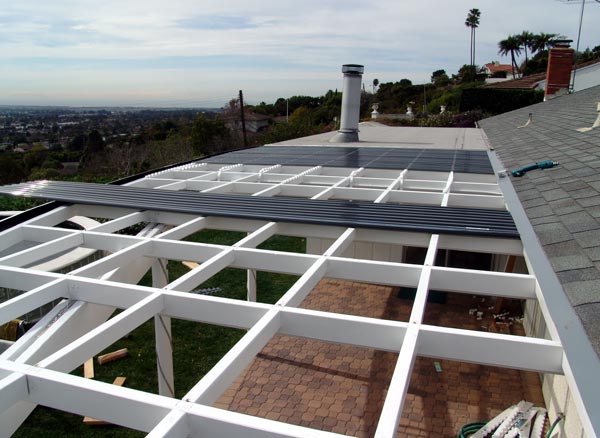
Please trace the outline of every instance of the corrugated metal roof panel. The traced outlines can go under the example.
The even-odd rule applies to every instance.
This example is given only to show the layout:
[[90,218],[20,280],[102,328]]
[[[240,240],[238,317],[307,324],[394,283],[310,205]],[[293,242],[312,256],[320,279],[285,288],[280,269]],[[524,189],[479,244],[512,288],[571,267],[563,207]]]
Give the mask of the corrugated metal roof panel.
[[519,237],[511,215],[506,211],[402,204],[375,204],[368,202],[331,200],[326,201],[295,198],[271,198],[207,193],[181,192],[112,185],[50,181],[34,182],[0,187],[0,194],[47,199],[71,203],[114,206],[148,210],[167,211],[209,216],[216,216],[341,226],[379,229],[503,237]]
[[237,163],[271,165],[275,164],[304,166],[345,167],[354,168],[358,167],[387,169],[437,171],[488,174],[493,173],[486,151],[447,150],[429,149],[407,149],[368,147],[322,147],[300,146],[266,146],[223,154],[203,160],[210,163],[233,164]]

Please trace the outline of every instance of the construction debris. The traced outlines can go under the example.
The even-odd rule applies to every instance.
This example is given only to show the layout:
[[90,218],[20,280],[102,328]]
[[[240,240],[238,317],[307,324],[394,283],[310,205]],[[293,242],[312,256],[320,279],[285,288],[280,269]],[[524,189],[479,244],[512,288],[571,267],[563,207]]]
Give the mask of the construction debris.
[[23,326],[23,321],[18,319],[14,319],[0,326],[0,338],[9,341],[15,341],[24,333]]
[[510,407],[494,418],[487,423],[478,431],[471,435],[471,438],[507,438],[526,437],[539,438],[544,426],[546,415],[546,408],[534,407],[531,402],[522,401],[517,404]]
[[113,352],[98,356],[97,359],[99,365],[103,365],[103,364],[117,360],[122,358],[128,356],[128,349],[126,348],[122,348],[124,349],[117,350]]
[[221,291],[221,288],[219,287],[213,287],[211,288],[205,288],[192,290],[191,293],[194,293],[204,295],[211,295],[213,294]]
[[94,371],[93,358],[89,358],[84,364],[84,377],[89,379],[93,379],[95,375],[94,376]]

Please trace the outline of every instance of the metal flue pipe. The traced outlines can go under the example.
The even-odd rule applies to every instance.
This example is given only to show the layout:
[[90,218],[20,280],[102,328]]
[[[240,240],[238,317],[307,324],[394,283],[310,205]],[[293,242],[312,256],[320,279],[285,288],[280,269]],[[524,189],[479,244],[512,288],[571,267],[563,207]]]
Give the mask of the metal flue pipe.
[[330,140],[333,143],[359,142],[358,131],[358,125],[360,114],[360,104],[362,75],[364,72],[364,66],[355,64],[347,64],[342,66],[342,72],[344,75],[341,117],[340,128],[337,134]]

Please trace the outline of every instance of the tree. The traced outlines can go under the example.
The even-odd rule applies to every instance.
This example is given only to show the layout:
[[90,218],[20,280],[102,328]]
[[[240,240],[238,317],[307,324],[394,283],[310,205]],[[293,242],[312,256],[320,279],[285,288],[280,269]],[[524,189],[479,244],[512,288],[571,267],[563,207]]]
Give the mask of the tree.
[[465,23],[466,27],[470,28],[470,65],[475,65],[475,29],[479,26],[481,13],[479,9],[474,8],[469,11]]
[[558,35],[553,33],[545,34],[547,33],[534,34],[532,44],[530,48],[532,52],[538,52],[549,49],[554,47],[555,43],[554,43],[557,38],[562,38]]
[[85,134],[79,134],[72,138],[70,142],[68,143],[67,148],[68,150],[73,151],[81,151],[85,148],[86,140],[87,138]]
[[444,69],[440,69],[433,72],[431,76],[431,81],[434,85],[439,86],[444,86],[448,84],[449,82],[449,78],[445,70]]
[[240,118],[240,102],[239,97],[235,99],[231,99],[221,110],[221,115],[225,118]]
[[15,160],[12,157],[0,155],[0,168],[3,170],[0,173],[0,185],[18,183],[26,179],[27,176],[21,165]]
[[402,87],[408,87],[412,86],[412,81],[408,79],[404,78],[399,81],[399,85]]
[[192,147],[195,154],[209,154],[223,149],[224,144],[229,132],[224,123],[219,119],[212,120],[205,118],[203,114],[200,113],[194,122],[191,133]]
[[528,31],[524,31],[519,35],[517,37],[520,45],[523,47],[525,55],[525,63],[529,62],[528,61],[528,51],[526,50],[530,49],[533,54],[533,51],[532,49],[534,44],[534,39],[535,35],[532,33]]
[[40,144],[37,143],[32,146],[30,150],[25,153],[23,159],[23,163],[27,172],[30,172],[36,168],[40,167],[46,158],[49,153],[47,149]]
[[503,56],[507,56],[510,52],[511,59],[512,73],[514,79],[515,77],[515,69],[518,70],[516,62],[515,55],[519,55],[521,51],[521,46],[518,37],[514,35],[509,35],[506,39],[502,40],[498,44],[499,50],[499,54]]
[[590,49],[591,48],[587,48],[582,52],[578,53],[577,56],[578,63],[587,62],[596,59],[600,58],[600,46],[595,46],[594,48]]
[[461,83],[472,82],[477,80],[477,68],[472,65],[468,65],[464,64],[458,71],[457,78]]
[[102,136],[98,130],[93,130],[87,135],[86,148],[86,153],[92,153],[101,152],[104,148],[104,141]]

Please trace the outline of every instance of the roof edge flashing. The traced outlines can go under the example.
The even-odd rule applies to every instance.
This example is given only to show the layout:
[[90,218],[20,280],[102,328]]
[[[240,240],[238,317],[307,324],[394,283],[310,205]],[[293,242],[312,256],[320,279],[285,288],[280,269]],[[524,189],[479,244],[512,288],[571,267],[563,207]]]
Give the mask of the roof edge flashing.
[[[563,370],[574,399],[581,422],[587,436],[600,436],[600,415],[591,411],[600,407],[600,392],[596,373],[600,366],[600,360],[589,340],[581,321],[573,309],[555,272],[545,252],[542,247],[513,186],[510,178],[498,178],[498,183],[522,240],[524,251],[538,283],[541,293],[538,299],[546,324],[550,326],[552,332],[557,334],[564,350]],[[494,151],[488,151],[490,161],[496,172],[500,172],[504,170],[500,159]]]

